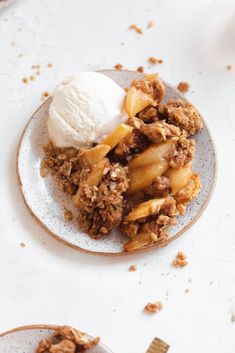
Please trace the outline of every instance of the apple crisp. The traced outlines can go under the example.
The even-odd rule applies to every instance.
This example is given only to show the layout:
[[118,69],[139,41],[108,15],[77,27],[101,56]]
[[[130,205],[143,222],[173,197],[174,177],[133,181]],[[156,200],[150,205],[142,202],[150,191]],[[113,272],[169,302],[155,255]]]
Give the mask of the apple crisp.
[[59,327],[54,334],[48,339],[44,339],[40,341],[35,353],[69,353],[84,352],[90,349],[98,344],[100,340],[98,337],[94,339],[89,337],[87,334],[68,326]]
[[199,175],[192,170],[192,161],[194,157],[196,141],[191,137],[204,127],[199,113],[189,102],[181,100],[172,100],[162,103],[165,93],[165,87],[155,74],[144,76],[143,80],[134,80],[127,90],[126,99],[126,111],[129,117],[127,121],[119,125],[107,136],[97,144],[87,149],[63,148],[55,147],[50,141],[44,148],[45,156],[41,164],[41,175],[44,177],[51,173],[55,178],[61,190],[65,192],[72,200],[79,228],[94,238],[107,237],[114,228],[119,229],[120,235],[129,239],[124,246],[125,251],[130,252],[155,244],[166,244],[168,239],[168,228],[177,224],[176,217],[185,213],[187,206],[197,195],[201,186]]

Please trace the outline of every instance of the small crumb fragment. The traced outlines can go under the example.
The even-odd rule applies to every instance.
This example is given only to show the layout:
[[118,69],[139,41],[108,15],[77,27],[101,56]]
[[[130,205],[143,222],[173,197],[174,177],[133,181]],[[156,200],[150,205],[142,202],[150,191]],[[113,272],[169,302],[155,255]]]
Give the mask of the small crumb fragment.
[[36,67],[36,65],[32,65],[31,68],[31,69],[35,69]]
[[188,293],[190,291],[188,287],[186,290],[185,288],[185,293]]
[[227,65],[227,70],[230,71],[232,70],[232,66],[231,65]]
[[122,70],[123,69],[123,65],[119,63],[118,63],[113,67],[117,70]]
[[178,252],[177,256],[176,257],[174,261],[173,259],[172,266],[177,267],[183,267],[187,265],[188,263],[186,259],[188,257],[182,252]]
[[231,322],[235,322],[235,312],[231,314]]
[[22,82],[26,84],[28,83],[28,79],[29,78],[25,77],[23,79],[22,77]]
[[47,66],[48,68],[52,68],[53,66],[53,64],[52,63],[48,63]]
[[148,60],[148,62],[154,65],[157,64],[162,64],[163,62],[163,60],[162,59],[158,59],[155,57],[149,57]]
[[26,245],[23,241],[22,243],[21,241],[20,246],[22,248],[26,247]]
[[130,30],[134,30],[135,32],[139,34],[143,34],[143,32],[141,28],[140,28],[135,24],[131,24],[129,27]]
[[36,66],[35,64],[35,69],[40,69],[40,65],[38,63]]
[[32,74],[29,78],[31,81],[35,81],[36,79],[37,78],[33,75]]
[[129,266],[128,270],[131,272],[135,272],[137,270],[137,266],[136,265],[133,265]]
[[150,313],[158,313],[161,309],[162,311],[163,306],[161,302],[160,301],[153,303],[149,303],[145,306],[144,311]]
[[190,87],[189,83],[187,82],[185,82],[183,81],[179,83],[177,87],[178,90],[182,93],[187,93],[189,91]]
[[147,27],[148,29],[154,26],[154,22],[152,21],[148,21]]
[[35,73],[38,77],[40,75],[40,71],[36,71]]
[[143,73],[144,71],[144,67],[143,66],[139,66],[137,69],[138,72]]
[[66,209],[65,208],[64,215],[65,219],[68,221],[72,221],[73,219],[73,214],[70,210]]
[[13,40],[11,43],[11,46],[15,46],[16,44]]

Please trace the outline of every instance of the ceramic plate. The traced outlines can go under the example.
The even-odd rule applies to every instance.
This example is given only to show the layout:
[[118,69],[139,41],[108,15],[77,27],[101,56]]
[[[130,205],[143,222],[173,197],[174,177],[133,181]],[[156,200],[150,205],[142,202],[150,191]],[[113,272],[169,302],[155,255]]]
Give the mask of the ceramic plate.
[[[67,222],[64,218],[64,208],[73,210],[73,206],[71,200],[58,188],[57,184],[52,177],[41,178],[40,173],[40,164],[43,157],[43,145],[48,142],[47,124],[48,114],[48,108],[52,98],[50,98],[35,111],[24,131],[18,148],[17,171],[20,187],[27,207],[32,215],[48,233],[65,244],[70,246],[78,250],[101,255],[121,255],[130,254],[123,251],[123,244],[128,240],[114,232],[108,237],[97,240],[92,239],[87,235],[79,231],[75,218],[74,222]],[[185,215],[178,218],[178,225],[170,230],[169,242],[177,238],[184,232],[199,218],[209,201],[212,193],[215,180],[216,168],[216,163],[215,150],[209,130],[205,124],[204,129],[198,134],[195,137],[197,143],[196,154],[193,163],[193,167],[201,176],[202,187],[197,199],[190,204]],[[142,74],[132,71],[119,71],[111,70],[101,72],[115,80],[120,86],[124,87],[129,86],[132,80],[142,78]],[[163,81],[166,89],[166,93],[164,101],[171,99],[186,99],[183,95],[167,82]],[[143,252],[160,246],[156,244],[143,249],[138,250],[137,252]]]
[[[17,328],[0,335],[0,353],[34,353],[37,347],[40,340],[49,338],[55,331],[58,326],[46,325],[34,325],[30,326],[21,327]],[[111,353],[113,352],[102,344],[100,344],[85,352],[90,353]]]

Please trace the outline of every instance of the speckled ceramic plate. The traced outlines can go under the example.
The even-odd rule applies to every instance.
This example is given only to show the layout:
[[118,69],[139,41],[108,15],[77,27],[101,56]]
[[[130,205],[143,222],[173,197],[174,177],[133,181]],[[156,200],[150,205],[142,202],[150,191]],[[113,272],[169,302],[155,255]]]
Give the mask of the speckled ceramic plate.
[[[30,213],[47,232],[58,240],[78,250],[101,255],[122,255],[129,254],[123,251],[123,245],[127,240],[116,232],[111,235],[101,239],[97,240],[92,239],[87,235],[79,231],[76,219],[72,222],[65,221],[64,216],[64,209],[73,209],[72,202],[64,193],[60,191],[55,180],[51,177],[42,178],[40,175],[40,164],[43,157],[43,145],[48,142],[47,124],[48,114],[48,108],[51,100],[50,98],[35,111],[24,131],[18,148],[17,171],[20,187],[27,207]],[[196,154],[193,163],[193,167],[201,176],[202,187],[197,199],[190,204],[185,215],[178,218],[178,225],[170,230],[169,242],[177,238],[189,228],[199,217],[207,205],[211,197],[215,181],[216,169],[216,160],[214,147],[210,133],[205,123],[204,129],[198,134],[195,137],[197,143]],[[102,72],[113,79],[120,85],[124,87],[128,86],[133,79],[140,79],[142,74],[132,71],[117,71],[111,70]],[[166,91],[164,101],[171,99],[186,99],[183,95],[171,85],[163,81],[165,85]],[[136,252],[144,252],[159,247],[159,243],[140,250]]]
[[[58,326],[50,325],[33,325],[27,326],[17,328],[2,334],[0,334],[0,353],[35,353],[35,349],[36,349],[40,340],[49,338],[55,331]],[[102,344],[100,344],[85,352],[90,353],[113,353],[110,349],[106,347]]]

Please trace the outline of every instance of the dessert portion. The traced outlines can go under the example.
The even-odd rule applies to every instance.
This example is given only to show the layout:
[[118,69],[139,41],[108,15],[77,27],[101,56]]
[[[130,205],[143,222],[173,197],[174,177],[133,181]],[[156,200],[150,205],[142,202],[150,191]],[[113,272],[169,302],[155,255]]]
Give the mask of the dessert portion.
[[[172,100],[163,104],[162,100],[165,94],[164,84],[154,75],[144,75],[143,80],[134,80],[125,92],[119,85],[111,98],[106,89],[90,95],[88,89],[85,108],[81,99],[75,97],[83,97],[84,86],[78,84],[76,88],[77,96],[71,93],[72,100],[65,89],[64,97],[55,99],[57,89],[50,107],[48,126],[50,140],[44,148],[45,156],[41,166],[41,174],[45,177],[48,173],[55,175],[60,188],[70,196],[77,213],[78,227],[93,238],[107,237],[114,228],[118,229],[121,236],[129,238],[124,247],[128,253],[156,243],[165,244],[168,238],[168,228],[177,224],[176,216],[184,214],[188,205],[197,195],[201,187],[199,175],[192,170],[192,162],[195,152],[195,141],[191,137],[204,127],[200,115],[190,103],[180,100]],[[68,122],[76,132],[73,136],[65,130],[59,138],[50,129],[54,117],[55,105],[59,106],[62,101],[66,109],[58,110],[61,120]],[[95,108],[98,95],[103,108],[110,104],[109,109]],[[110,86],[117,86],[110,78]],[[93,73],[94,75],[105,76],[101,74]],[[103,99],[103,94],[108,96]]]
[[94,339],[89,337],[87,334],[68,326],[62,326],[64,327],[59,327],[53,335],[53,336],[48,339],[44,339],[40,341],[35,353],[71,353],[84,352],[89,349],[90,349],[98,344],[100,340],[98,337]]

